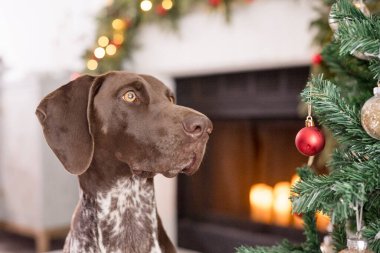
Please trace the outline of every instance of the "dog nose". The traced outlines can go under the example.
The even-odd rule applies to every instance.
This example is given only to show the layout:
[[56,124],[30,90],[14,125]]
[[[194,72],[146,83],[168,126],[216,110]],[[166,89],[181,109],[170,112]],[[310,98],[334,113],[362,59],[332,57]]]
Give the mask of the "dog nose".
[[195,116],[190,116],[186,117],[183,121],[183,125],[185,132],[185,133],[194,138],[198,138],[202,136],[202,135],[206,133],[211,134],[213,127],[212,122],[206,117],[201,115],[197,115]]

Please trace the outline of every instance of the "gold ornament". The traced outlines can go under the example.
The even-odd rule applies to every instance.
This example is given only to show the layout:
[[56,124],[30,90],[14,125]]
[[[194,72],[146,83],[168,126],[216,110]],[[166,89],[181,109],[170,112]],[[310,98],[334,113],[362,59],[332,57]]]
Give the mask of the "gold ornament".
[[361,123],[364,129],[368,134],[369,135],[374,138],[380,140],[380,87],[376,87],[375,89],[374,87],[374,96],[370,98],[370,99],[366,101],[361,110]]

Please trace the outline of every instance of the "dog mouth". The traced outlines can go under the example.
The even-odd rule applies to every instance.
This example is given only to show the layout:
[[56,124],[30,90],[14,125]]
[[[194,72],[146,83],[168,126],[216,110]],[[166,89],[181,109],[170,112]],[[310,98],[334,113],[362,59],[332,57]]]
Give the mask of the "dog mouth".
[[[181,173],[181,174],[192,175],[197,171],[198,167],[196,166],[197,160],[197,156],[194,152],[190,157],[189,161],[185,164],[179,166],[175,169],[170,170],[165,172],[161,172],[165,177],[171,178],[176,176]],[[135,175],[146,178],[150,177],[154,177],[157,173],[161,173],[160,172],[156,172],[144,170],[132,169],[132,173]]]
[[195,173],[197,169],[195,165],[197,160],[196,158],[197,158],[196,154],[194,153],[193,153],[189,162],[181,169],[180,173],[183,173],[187,175],[191,175]]
[[177,166],[177,168],[161,173],[166,177],[171,178],[177,176],[178,174],[182,174],[191,175],[195,173],[197,171],[198,167],[196,166],[197,162],[197,157],[195,153],[193,153],[190,157],[189,161],[183,165]]

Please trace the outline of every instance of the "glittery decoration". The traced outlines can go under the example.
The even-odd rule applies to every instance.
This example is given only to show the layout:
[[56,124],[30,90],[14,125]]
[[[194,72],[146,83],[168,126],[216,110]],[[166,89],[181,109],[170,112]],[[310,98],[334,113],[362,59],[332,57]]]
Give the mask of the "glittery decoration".
[[348,248],[341,251],[338,253],[373,253],[371,250],[367,249],[368,245],[367,241],[364,239],[351,238],[347,240],[347,246]]
[[363,127],[368,134],[369,135],[374,138],[380,140],[380,95],[376,95],[368,100],[366,102],[363,106],[361,112],[361,122]]
[[361,250],[363,251],[359,250],[349,249],[345,249],[339,252],[340,253],[373,253],[372,251],[365,249],[367,250]]

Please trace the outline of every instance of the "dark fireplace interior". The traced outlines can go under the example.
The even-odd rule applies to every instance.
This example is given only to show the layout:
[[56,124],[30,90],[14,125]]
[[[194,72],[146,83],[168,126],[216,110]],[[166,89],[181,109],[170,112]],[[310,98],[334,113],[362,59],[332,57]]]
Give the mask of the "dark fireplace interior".
[[296,67],[192,77],[176,78],[177,99],[179,104],[191,107],[204,113],[213,121],[214,131],[209,141],[206,154],[200,170],[192,177],[180,176],[178,182],[178,234],[179,246],[203,252],[234,252],[235,248],[241,245],[272,245],[285,238],[295,242],[303,241],[302,230],[290,226],[281,226],[253,221],[250,217],[249,191],[252,185],[262,183],[272,186],[281,181],[290,181],[295,172],[295,168],[306,162],[306,158],[298,153],[294,145],[294,138],[298,130],[305,125],[298,112],[299,94],[305,85],[309,74],[309,66]]

